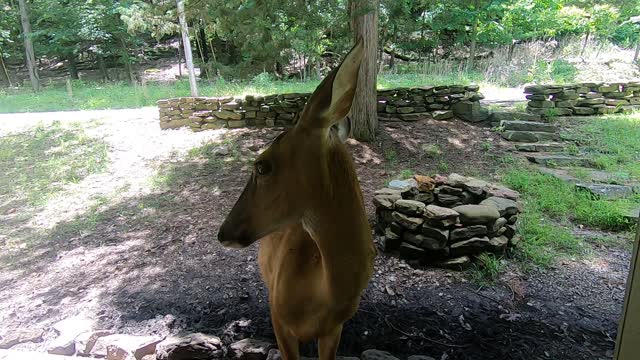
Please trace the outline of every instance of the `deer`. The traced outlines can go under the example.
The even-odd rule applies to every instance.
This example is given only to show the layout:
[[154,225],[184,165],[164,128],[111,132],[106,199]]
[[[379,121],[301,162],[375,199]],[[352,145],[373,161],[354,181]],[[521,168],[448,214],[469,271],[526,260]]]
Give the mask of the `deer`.
[[361,297],[371,278],[377,250],[374,245],[353,160],[344,143],[350,128],[349,114],[357,86],[358,74],[364,51],[364,44],[360,39],[345,57],[339,66],[331,71],[312,93],[294,126],[278,135],[256,159],[247,185],[218,231],[218,239],[224,247],[244,248],[259,240],[258,263],[262,279],[267,287],[271,319],[278,346],[284,360],[299,360],[299,344],[314,340],[318,340],[318,355],[321,360],[335,359],[344,323],[356,313]]

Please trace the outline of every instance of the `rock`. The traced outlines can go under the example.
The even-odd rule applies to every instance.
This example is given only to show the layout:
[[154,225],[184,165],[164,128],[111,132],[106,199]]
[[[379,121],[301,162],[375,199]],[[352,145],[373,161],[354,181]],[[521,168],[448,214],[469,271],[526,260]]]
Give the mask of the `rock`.
[[412,186],[412,187],[406,189],[401,192],[401,195],[403,199],[408,200],[414,200],[415,198],[419,193],[418,189],[417,188]]
[[399,107],[396,109],[396,113],[401,114],[409,114],[414,112],[414,108],[412,107],[406,106],[404,107]]
[[576,115],[592,115],[596,113],[595,109],[587,107],[574,107],[573,109],[573,113]]
[[576,100],[563,100],[561,101],[556,101],[555,103],[555,107],[560,108],[574,108],[577,102]]
[[515,145],[516,150],[524,152],[561,152],[566,150],[565,144],[559,143],[519,143]]
[[433,192],[420,192],[415,196],[414,200],[422,202],[426,204],[427,204],[431,203],[435,201],[435,196]]
[[414,180],[416,181],[417,185],[417,189],[421,192],[429,192],[433,190],[435,186],[435,181],[432,177],[420,175],[414,175]]
[[462,228],[458,228],[451,231],[450,236],[450,241],[455,242],[468,239],[475,237],[480,237],[486,235],[488,231],[487,227],[483,225],[474,225]]
[[218,148],[217,146],[213,152],[214,155],[219,156],[227,156],[230,154],[230,150],[228,147],[224,146],[219,146]]
[[517,220],[518,219],[516,215],[515,215],[513,216],[512,216],[507,219],[509,225],[510,224],[516,224]]
[[544,132],[522,131],[516,131],[508,130],[501,133],[501,135],[504,139],[515,142],[527,142],[550,141],[556,141],[560,139],[559,135],[552,133]]
[[600,97],[598,98],[592,98],[582,99],[578,100],[577,105],[579,107],[588,107],[592,105],[604,104],[605,100],[605,99]]
[[502,187],[497,187],[493,186],[495,187],[490,187],[485,189],[486,195],[488,196],[492,196],[501,197],[517,201],[520,197],[520,193],[514,190],[508,188]]
[[453,115],[465,121],[472,122],[479,122],[486,121],[489,117],[489,111],[483,108],[479,102],[475,101],[461,101],[452,105]]
[[502,217],[507,217],[512,215],[516,215],[518,213],[522,211],[519,205],[516,201],[505,198],[498,197],[492,196],[480,202],[480,205],[484,205],[491,206],[497,209]]
[[424,212],[424,217],[429,220],[440,220],[438,221],[446,220],[450,221],[450,224],[455,224],[459,215],[457,212],[451,209],[434,205],[427,205]]
[[530,107],[535,108],[543,108],[547,109],[548,108],[553,108],[555,107],[555,103],[553,101],[543,100],[544,101],[530,100],[527,105]]
[[451,255],[455,257],[460,257],[458,256],[477,254],[484,251],[491,251],[494,247],[486,236],[481,238],[473,238],[455,243],[450,246]]
[[504,228],[505,229],[503,235],[509,239],[511,239],[516,235],[517,231],[516,226],[512,224],[507,224],[509,225],[505,225]]
[[[460,271],[468,268],[471,264],[471,260],[469,256],[463,256],[454,258],[435,263],[434,266],[447,269],[456,270]],[[411,357],[408,358],[411,359]]]
[[74,339],[75,345],[76,354],[82,356],[88,356],[91,352],[97,341],[101,337],[108,336],[114,334],[114,331],[108,330],[97,330],[91,331],[84,332],[80,334]]
[[493,252],[499,252],[505,248],[508,244],[509,242],[509,238],[505,236],[500,236],[492,238],[491,238],[489,242],[490,242],[492,249]]
[[401,241],[402,232],[397,233],[390,228],[392,227],[387,227],[386,229],[385,227],[384,248],[386,252],[388,252],[396,250],[400,247]]
[[380,209],[376,209],[376,214],[378,222],[386,224],[389,224],[393,222],[393,217],[392,215],[393,211],[391,210]]
[[407,232],[403,233],[403,240],[408,243],[426,250],[438,250],[443,248],[446,246],[447,240],[442,238],[436,239],[425,236],[418,234]]
[[381,195],[383,194],[379,195],[374,195],[372,201],[376,208],[387,209],[394,209],[394,205],[396,201],[400,200],[401,198],[400,194],[386,195]]
[[416,261],[422,260],[425,256],[425,250],[409,243],[403,242],[400,246],[399,251],[400,257],[406,260],[418,260]]
[[403,114],[399,115],[399,118],[403,120],[408,122],[413,121],[417,121],[421,119],[428,118],[430,114],[431,113],[425,112],[418,112],[414,113],[408,114]]
[[563,91],[562,87],[555,86],[549,85],[529,85],[531,86],[526,86],[524,89],[524,93],[529,94],[554,94],[559,93]]
[[274,349],[277,347],[270,343],[263,341],[252,339],[245,339],[234,343],[229,346],[229,355],[231,358],[243,360],[265,360],[270,350]]
[[492,112],[490,119],[491,121],[500,122],[504,120],[509,121],[517,120],[528,121],[541,121],[541,116],[537,114],[534,114],[522,112]]
[[412,200],[408,200],[400,199],[395,202],[395,209],[400,212],[407,215],[414,216],[418,216],[422,215],[426,206],[424,203],[418,201]]
[[496,221],[500,216],[498,210],[493,207],[488,206],[484,205],[462,205],[455,207],[452,209],[460,214],[459,218],[461,223],[467,225],[486,224]]
[[187,336],[179,337],[171,337],[164,340],[157,345],[155,353],[157,360],[201,360],[220,359],[224,357],[223,345],[220,338],[213,336],[200,333],[195,333]]
[[119,360],[142,359],[143,356],[154,354],[156,346],[163,338],[152,336],[143,336],[119,334],[115,334],[98,338],[89,355],[93,357],[107,358],[107,360]]
[[417,183],[413,179],[407,180],[396,180],[398,179],[390,181],[388,188],[395,189],[403,190],[412,187],[417,187]]
[[437,198],[438,202],[445,206],[449,207],[454,205],[460,203],[462,199],[458,196],[448,194],[444,193],[439,193],[438,195],[437,193]]
[[[277,349],[271,349],[268,354],[266,360],[282,360],[282,356],[279,350]],[[300,360],[315,360],[315,358],[310,358],[300,357]]]
[[433,111],[432,114],[433,119],[438,120],[445,120],[453,118],[453,112],[449,110],[445,110],[441,111],[439,110],[435,110],[437,111]]
[[412,231],[414,231],[424,223],[424,219],[420,218],[412,217],[405,215],[395,210],[392,214],[393,220],[401,225],[402,227]]
[[508,221],[506,218],[502,217],[498,219],[495,222],[489,226],[488,229],[489,234],[493,234],[497,233],[500,229],[506,225],[507,225]]
[[389,352],[372,349],[363,352],[361,356],[361,360],[400,360],[389,353]]
[[486,190],[490,185],[489,183],[483,180],[472,178],[468,178],[463,184],[464,188],[469,192],[475,195],[479,196],[483,195]]
[[462,188],[449,186],[447,185],[443,185],[436,189],[437,192],[447,194],[459,196],[463,194],[464,190]]
[[554,125],[546,123],[529,121],[501,121],[500,126],[506,130],[519,131],[525,131],[556,133],[557,127]]
[[31,342],[38,343],[43,341],[43,329],[25,329],[7,330],[5,329],[6,332],[0,337],[0,349],[8,349],[16,345],[23,343]]
[[74,338],[70,338],[66,336],[60,336],[47,345],[47,353],[55,355],[70,356],[74,355],[76,352],[75,342]]
[[633,187],[629,186],[622,185],[604,184],[593,184],[577,183],[576,188],[587,191],[596,196],[601,198],[608,199],[620,199],[627,198],[632,196],[634,192]]
[[446,230],[435,227],[430,226],[426,224],[423,224],[421,231],[422,234],[427,237],[437,240],[437,241],[446,243],[449,238],[449,230]]
[[383,188],[382,189],[376,190],[374,193],[374,195],[397,195],[400,197],[402,190],[397,189]]
[[526,158],[531,162],[549,167],[553,167],[576,166],[588,166],[589,164],[588,159],[584,158],[567,155],[535,155],[526,155]]
[[572,109],[568,108],[542,108],[528,107],[527,106],[526,111],[543,116],[543,117],[562,116],[572,115]]

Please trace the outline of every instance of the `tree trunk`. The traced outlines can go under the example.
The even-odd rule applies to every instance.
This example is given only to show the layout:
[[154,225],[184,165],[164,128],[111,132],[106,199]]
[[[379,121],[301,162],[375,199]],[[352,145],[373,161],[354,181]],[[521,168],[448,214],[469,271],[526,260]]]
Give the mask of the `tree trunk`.
[[69,74],[71,79],[75,80],[79,80],[79,78],[76,60],[74,54],[72,54],[67,57],[67,63]]
[[479,0],[474,0],[474,10],[475,12],[473,20],[470,49],[470,53],[469,58],[467,63],[469,69],[473,69],[474,67],[477,39],[478,22],[479,12]]
[[378,126],[377,111],[377,95],[376,91],[377,73],[378,32],[377,29],[379,0],[351,0],[350,8],[351,16],[351,26],[356,42],[361,37],[364,41],[364,56],[359,73],[358,80],[358,84],[353,104],[351,110],[353,137],[361,141],[371,141],[375,140],[376,132]]
[[189,80],[190,84],[191,96],[198,96],[197,84],[196,81],[192,55],[191,46],[189,38],[188,29],[185,16],[184,4],[184,0],[176,0],[177,4],[177,10],[181,29],[183,45],[184,45],[184,53],[189,74]]
[[209,50],[207,46],[206,35],[204,28],[201,23],[198,34],[198,40],[197,44],[199,48],[200,55],[202,62],[201,72],[200,77],[210,79],[211,75],[209,69],[209,62],[210,58],[209,54]]
[[633,60],[633,64],[634,63],[638,62],[638,60],[640,53],[640,38],[637,42],[637,43]]
[[31,39],[31,28],[26,1],[27,0],[19,0],[19,7],[21,18],[23,41],[24,41],[26,65],[28,69],[29,75],[33,90],[37,92],[40,90],[40,82],[33,46]]
[[0,72],[0,79],[7,83],[9,87],[12,87],[13,85],[11,81],[11,79],[8,73],[2,54],[2,52],[0,49],[0,64],[2,68]]
[[101,74],[104,81],[110,81],[109,77],[108,72],[104,58],[102,54],[98,52],[97,56],[97,60],[99,69]]
[[583,57],[585,51],[590,35],[590,28],[587,28],[587,31],[585,35],[585,40],[584,40],[582,48],[580,53],[580,57]]
[[180,37],[179,41],[178,52],[178,57],[179,61],[178,66],[178,75],[181,80],[182,77],[182,71],[183,55],[182,57],[183,49],[182,39]]

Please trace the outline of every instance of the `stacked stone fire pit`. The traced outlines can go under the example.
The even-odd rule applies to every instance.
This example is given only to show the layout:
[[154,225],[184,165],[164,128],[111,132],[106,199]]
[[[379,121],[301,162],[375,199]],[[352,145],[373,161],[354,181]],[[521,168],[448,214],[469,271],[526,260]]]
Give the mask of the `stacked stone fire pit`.
[[521,208],[518,192],[477,179],[454,174],[447,176],[437,175],[433,177],[416,175],[412,180],[404,181],[393,180],[388,187],[376,191],[373,200],[376,207],[377,231],[383,235],[383,246],[385,252],[398,252],[401,257],[413,264],[459,269],[465,268],[471,263],[473,256],[486,252],[495,253],[503,253],[510,246],[517,244],[516,224]]

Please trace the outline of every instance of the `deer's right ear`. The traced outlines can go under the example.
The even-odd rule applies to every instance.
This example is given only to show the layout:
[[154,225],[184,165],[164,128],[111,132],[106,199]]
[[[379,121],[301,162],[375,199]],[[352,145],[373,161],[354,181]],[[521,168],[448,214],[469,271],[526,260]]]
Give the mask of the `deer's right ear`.
[[316,89],[309,99],[302,113],[298,126],[316,128],[329,128],[346,117],[351,108],[357,86],[358,75],[364,52],[364,46],[363,41],[361,38],[346,56],[342,62],[336,69],[332,70]]

